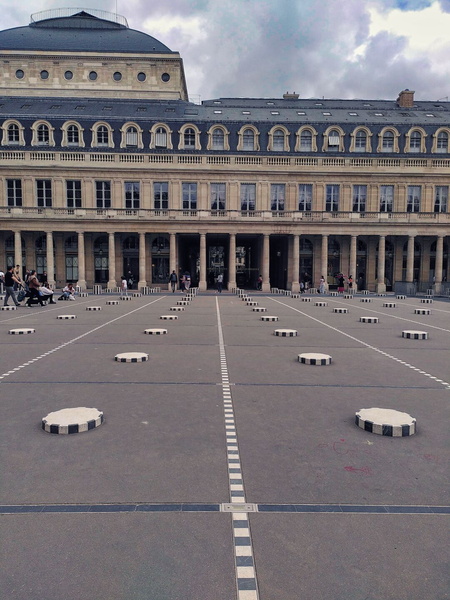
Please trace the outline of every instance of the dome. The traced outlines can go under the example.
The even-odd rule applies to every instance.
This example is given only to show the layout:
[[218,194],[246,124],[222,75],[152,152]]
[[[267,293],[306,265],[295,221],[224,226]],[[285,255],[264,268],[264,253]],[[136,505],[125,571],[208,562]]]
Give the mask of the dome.
[[[126,24],[126,20],[114,21],[96,16],[93,11],[86,11],[82,10],[73,14],[34,20],[27,26],[0,31],[0,50],[29,51],[70,52],[102,52],[150,54],[161,53],[173,53],[169,48],[153,37],[141,32],[129,28]],[[61,11],[45,11],[45,15],[53,13],[61,14]]]

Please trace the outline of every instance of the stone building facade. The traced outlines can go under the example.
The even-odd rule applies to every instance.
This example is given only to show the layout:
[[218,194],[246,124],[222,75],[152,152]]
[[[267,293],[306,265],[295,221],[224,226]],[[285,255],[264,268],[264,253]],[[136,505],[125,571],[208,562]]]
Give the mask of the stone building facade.
[[181,56],[154,38],[129,28],[124,18],[97,11],[54,10],[33,16],[30,25],[0,32],[0,264],[15,264],[47,273],[50,284],[60,286],[71,280],[86,289],[96,283],[114,289],[123,274],[132,274],[137,286],[167,286],[169,272],[188,273],[202,290],[214,285],[214,278],[222,271],[227,286],[253,288],[262,274],[264,291],[274,287],[298,291],[302,279],[316,285],[322,274],[333,287],[338,273],[352,276],[358,287],[380,292],[400,287],[447,292],[449,275],[450,102],[415,101],[413,91],[403,90],[396,100],[349,100],[303,99],[289,92],[278,98],[218,98],[196,104],[189,101]]

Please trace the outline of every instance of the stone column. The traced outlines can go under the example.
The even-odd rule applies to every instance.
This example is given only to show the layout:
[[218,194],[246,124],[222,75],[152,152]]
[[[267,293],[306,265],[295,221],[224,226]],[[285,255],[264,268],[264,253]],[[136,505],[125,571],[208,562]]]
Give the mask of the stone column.
[[15,231],[14,234],[14,269],[18,264],[20,267],[19,275],[22,279],[22,250],[21,231]]
[[78,232],[78,280],[77,284],[82,290],[86,290],[85,267],[85,247],[84,232]]
[[270,239],[270,235],[264,233],[263,240],[263,253],[262,276],[263,280],[262,287],[262,291],[266,292],[270,292]]
[[139,234],[139,272],[138,291],[142,288],[147,286],[146,277],[146,237],[144,231]]
[[47,277],[50,288],[54,288],[55,284],[55,271],[54,256],[53,231],[47,231],[46,236],[46,247]]
[[385,278],[385,236],[379,236],[378,253],[377,288],[377,293],[383,293],[386,291]]
[[[321,259],[321,271],[320,276],[324,277],[326,283],[325,285],[327,291],[328,287],[328,235],[322,235]],[[312,287],[316,287],[314,281]]]
[[109,267],[108,271],[109,277],[107,284],[107,288],[112,289],[117,288],[116,273],[116,263],[115,240],[115,235],[113,231],[108,234],[108,263]]
[[444,238],[441,234],[437,236],[436,251],[435,264],[435,268],[434,293],[440,293],[442,289],[443,262],[443,246]]
[[200,235],[200,271],[199,290],[207,290],[206,273],[206,234],[202,233]]
[[356,293],[357,289],[357,284],[358,278],[356,273],[357,265],[357,236],[351,236],[350,247],[349,275],[351,275],[353,279],[353,289]]
[[176,257],[177,259],[176,244],[176,234],[174,233],[170,233],[169,266],[170,274],[174,271],[177,273],[177,262]]
[[414,236],[408,236],[407,257],[406,281],[412,283],[414,278]]
[[291,280],[292,281],[291,288],[292,293],[299,293],[300,289],[299,277],[300,255],[299,257],[300,247],[300,235],[296,234],[293,237],[292,265]]
[[231,233],[229,237],[229,253],[228,266],[229,264],[228,273],[228,289],[234,288],[237,286],[236,281],[236,233]]

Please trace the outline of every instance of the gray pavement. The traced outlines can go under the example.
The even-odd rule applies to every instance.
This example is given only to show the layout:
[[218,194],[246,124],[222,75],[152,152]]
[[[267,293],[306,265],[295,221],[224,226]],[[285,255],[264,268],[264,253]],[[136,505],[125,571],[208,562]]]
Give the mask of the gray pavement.
[[[396,300],[396,309],[383,308],[384,297],[372,297],[371,303],[327,297],[328,307],[317,307],[312,303],[278,295],[251,294],[268,313],[256,313],[235,295],[206,293],[197,296],[176,321],[161,321],[159,315],[168,314],[180,295],[147,296],[107,307],[106,296],[91,296],[51,306],[0,312],[1,473],[1,596],[8,600],[337,600],[442,600],[450,598],[448,547],[449,500],[448,461],[448,426],[450,391],[450,302],[434,299],[431,315],[414,315],[414,308],[424,308],[419,299]],[[411,413],[417,420],[418,434],[404,439],[374,435],[355,427],[354,412],[374,405]],[[104,411],[105,423],[91,432],[69,435],[50,435],[41,430],[41,419],[51,411],[86,405]],[[321,367],[299,364],[297,357],[300,352],[323,352],[332,356],[332,365]],[[134,364],[114,362],[117,352],[148,352],[148,362]],[[245,493],[249,513],[226,512],[224,504]],[[429,340],[412,340],[401,338],[404,328],[428,331]],[[241,555],[240,543],[252,548],[254,577]],[[273,335],[276,328],[296,328],[298,337],[283,338]],[[14,336],[7,333],[14,327],[35,327],[35,334]],[[149,336],[142,332],[149,327],[165,327],[167,336]],[[379,324],[359,323],[362,315],[379,316]],[[278,315],[278,323],[261,322],[263,314]],[[248,513],[251,535],[245,543],[244,522]],[[58,314],[76,314],[74,321],[57,320]],[[337,306],[349,307],[349,314],[332,313]],[[86,306],[102,306],[102,311],[86,311]],[[226,365],[221,358],[221,334]]]

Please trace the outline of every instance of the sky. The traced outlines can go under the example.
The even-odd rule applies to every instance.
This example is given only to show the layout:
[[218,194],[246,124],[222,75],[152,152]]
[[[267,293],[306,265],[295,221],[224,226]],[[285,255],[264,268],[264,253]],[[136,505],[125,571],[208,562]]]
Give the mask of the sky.
[[450,0],[110,0],[34,0],[24,0],[14,3],[9,0],[0,0],[0,29],[29,25],[31,14],[44,10],[73,6],[116,12],[126,17],[130,28],[145,32],[159,40],[183,58],[189,94],[193,101],[224,97],[263,97],[280,98],[286,92],[296,92],[303,98],[339,98],[396,99],[402,89],[415,90],[415,100],[450,100]]

